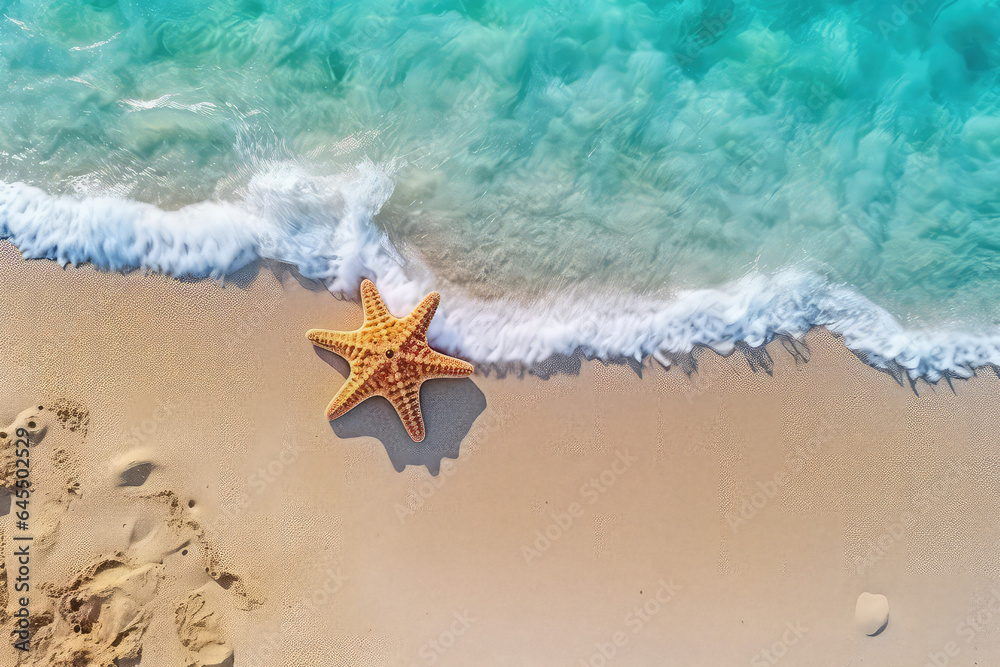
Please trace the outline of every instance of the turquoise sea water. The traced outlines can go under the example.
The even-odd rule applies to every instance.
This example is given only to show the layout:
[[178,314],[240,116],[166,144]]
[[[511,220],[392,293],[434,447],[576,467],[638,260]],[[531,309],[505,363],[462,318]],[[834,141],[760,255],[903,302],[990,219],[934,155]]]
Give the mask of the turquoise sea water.
[[664,356],[703,343],[725,352],[738,340],[757,345],[780,333],[798,335],[816,323],[832,327],[876,365],[898,365],[931,379],[1000,360],[1000,206],[1000,9],[996,1],[914,0],[903,2],[420,2],[114,1],[0,3],[0,231],[28,256],[199,276],[224,275],[261,256],[287,260],[336,291],[354,295],[361,277],[373,277],[400,312],[432,288],[446,297],[433,333],[438,344],[478,362],[534,361],[579,347],[598,356]]

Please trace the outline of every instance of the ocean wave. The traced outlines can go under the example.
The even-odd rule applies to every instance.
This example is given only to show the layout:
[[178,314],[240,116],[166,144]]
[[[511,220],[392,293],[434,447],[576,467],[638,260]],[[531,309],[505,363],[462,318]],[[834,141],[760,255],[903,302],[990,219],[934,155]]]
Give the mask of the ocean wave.
[[588,356],[607,360],[625,358],[641,360],[650,355],[665,366],[702,345],[727,356],[741,343],[757,348],[781,336],[800,338],[813,327],[823,326],[841,336],[846,346],[873,366],[913,380],[920,378],[934,382],[946,377],[971,378],[976,368],[1000,365],[1000,334],[908,330],[884,309],[852,289],[815,274],[788,270],[770,274],[754,273],[719,288],[688,290],[661,299],[624,294],[559,293],[529,307],[519,303],[487,304],[471,300],[452,302],[435,342],[447,350],[484,364],[537,363],[556,355],[570,355],[578,349]]
[[0,183],[0,237],[10,239],[25,257],[51,259],[64,266],[88,263],[111,270],[143,269],[179,277],[223,278],[261,257],[294,264],[305,277],[324,281],[334,292],[354,290],[363,276],[376,276],[395,284],[400,295],[411,298],[418,290],[403,273],[403,261],[371,220],[393,191],[392,169],[364,162],[349,174],[326,177],[314,176],[290,162],[272,165],[251,179],[239,202],[207,201],[166,211],[150,204],[106,196],[84,197],[53,195],[22,183]]
[[556,290],[530,302],[518,296],[488,300],[469,296],[462,286],[442,284],[419,258],[401,256],[373,220],[393,191],[393,168],[366,162],[344,175],[318,178],[294,163],[279,163],[253,177],[240,202],[204,202],[169,212],[148,204],[105,197],[56,196],[20,183],[0,184],[0,236],[9,239],[26,258],[45,258],[70,266],[88,262],[107,270],[145,269],[174,276],[225,277],[261,257],[294,264],[304,276],[323,281],[332,292],[354,297],[363,277],[375,280],[393,312],[404,313],[432,288],[441,291],[445,299],[428,335],[436,346],[482,365],[532,364],[578,351],[602,359],[654,357],[666,366],[674,356],[704,345],[726,355],[741,343],[757,348],[780,336],[800,337],[813,327],[822,325],[841,335],[847,346],[875,367],[905,371],[909,378],[970,377],[977,366],[1000,365],[1000,334],[909,330],[882,308],[852,289],[813,273],[792,270],[753,274],[719,287],[650,295],[577,288]]
[[[11,5],[0,25],[0,179],[78,195],[102,192],[164,208],[225,198],[221,209],[207,203],[164,215],[163,257],[146,258],[144,232],[116,234],[111,248],[94,247],[82,236],[64,259],[93,255],[98,263],[148,264],[172,272],[218,271],[253,258],[260,238],[239,223],[245,218],[279,226],[272,240],[306,244],[273,250],[313,274],[352,275],[338,258],[316,255],[309,246],[341,248],[364,235],[348,223],[285,236],[280,225],[295,217],[329,219],[322,185],[292,166],[258,169],[281,160],[297,160],[330,174],[363,159],[408,161],[392,179],[395,194],[378,221],[410,258],[422,255],[456,283],[490,279],[490,289],[567,289],[584,282],[642,293],[661,287],[702,287],[736,281],[752,268],[773,273],[791,265],[849,284],[899,317],[936,327],[944,316],[985,325],[1000,322],[996,191],[1000,185],[1000,11],[984,0],[901,3],[733,3],[726,0],[472,3],[455,0],[255,3],[142,1],[45,3],[29,0]],[[96,201],[83,213],[35,193],[11,192],[8,200],[44,201],[54,216],[76,216],[78,225],[147,218],[161,215]],[[299,197],[274,197],[269,179],[302,184]],[[212,237],[226,238],[217,263],[197,252]],[[375,183],[361,209],[377,206],[381,186]],[[186,223],[185,215],[216,226],[203,232]],[[39,255],[55,254],[52,240],[38,239]]]

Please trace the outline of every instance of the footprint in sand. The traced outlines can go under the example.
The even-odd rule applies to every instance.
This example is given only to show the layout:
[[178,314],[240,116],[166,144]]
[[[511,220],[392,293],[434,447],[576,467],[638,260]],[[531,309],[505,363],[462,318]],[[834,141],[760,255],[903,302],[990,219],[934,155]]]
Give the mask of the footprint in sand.
[[[15,494],[18,443],[26,440],[29,445],[32,521],[36,549],[40,551],[49,548],[58,537],[61,518],[78,495],[80,486],[79,467],[75,458],[65,445],[85,439],[88,431],[89,415],[81,405],[69,400],[60,400],[46,405],[38,405],[22,411],[9,425],[0,429],[0,514],[4,514],[9,508]],[[60,436],[57,443],[50,444],[48,436],[55,427]]]
[[39,587],[53,603],[54,613],[47,616],[47,622],[36,630],[32,655],[39,657],[22,664],[35,665],[114,665],[121,667],[138,665],[142,654],[142,642],[151,617],[147,607],[155,598],[162,575],[162,565],[150,564],[138,566],[128,561],[124,554],[117,554],[115,558],[102,560],[90,566],[68,585],[43,584]]
[[144,485],[153,471],[157,467],[152,461],[153,456],[152,452],[145,448],[137,448],[118,458],[112,465],[112,472],[118,487],[138,487]]
[[[126,548],[107,556],[94,556],[89,565],[66,578],[39,582],[35,587],[43,594],[32,599],[32,651],[17,657],[21,666],[54,667],[89,665],[135,667],[140,663],[150,624],[170,614],[177,634],[175,653],[183,656],[185,667],[209,667],[233,665],[233,652],[223,632],[221,615],[214,609],[221,593],[242,609],[250,610],[263,604],[224,563],[224,559],[208,541],[192,507],[171,490],[144,493],[142,488],[158,468],[149,452],[138,448],[113,463],[110,484],[90,478],[82,487],[76,453],[88,433],[89,417],[84,406],[64,400],[23,411],[9,426],[0,429],[0,494],[10,494],[16,478],[15,436],[21,428],[29,434],[32,466],[32,529],[39,558],[74,545],[59,543],[59,535],[72,503],[106,512],[109,506],[125,517]],[[6,559],[0,557],[0,622],[7,623],[13,602],[3,564]],[[0,553],[5,554],[14,523],[3,520],[3,507],[0,503]]]
[[233,664],[233,651],[227,643],[217,614],[211,607],[203,590],[199,589],[193,592],[176,607],[175,622],[179,639],[187,651],[188,659],[186,667],[220,667]]

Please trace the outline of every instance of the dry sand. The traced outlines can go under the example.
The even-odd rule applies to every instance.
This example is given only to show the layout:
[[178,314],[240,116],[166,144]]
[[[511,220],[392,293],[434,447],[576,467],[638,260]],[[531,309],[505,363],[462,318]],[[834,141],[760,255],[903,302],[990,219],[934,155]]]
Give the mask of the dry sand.
[[[3,563],[0,616],[4,636],[17,624],[16,537],[31,534],[31,652],[0,646],[0,665],[350,665],[972,665],[1000,661],[998,378],[989,371],[970,381],[910,388],[862,363],[827,332],[814,330],[798,348],[780,340],[752,357],[698,352],[698,373],[573,360],[551,365],[547,379],[531,375],[432,381],[423,388],[428,438],[411,444],[387,402],[374,398],[331,426],[322,415],[348,367],[304,338],[309,327],[348,329],[359,325],[359,307],[301,283],[283,267],[263,267],[226,286],[25,261],[7,244],[0,246],[1,427],[0,475],[13,488],[16,429],[30,431],[32,496],[28,531],[16,529],[17,498],[0,498]],[[892,610],[886,630],[869,638],[855,619],[859,595],[885,595]]]

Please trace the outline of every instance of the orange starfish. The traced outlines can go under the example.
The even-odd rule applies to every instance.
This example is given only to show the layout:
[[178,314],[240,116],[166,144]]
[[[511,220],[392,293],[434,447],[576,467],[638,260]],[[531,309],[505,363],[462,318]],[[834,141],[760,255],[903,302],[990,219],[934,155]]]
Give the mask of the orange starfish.
[[318,346],[336,353],[349,361],[351,368],[350,376],[327,408],[326,415],[329,420],[338,418],[369,397],[379,395],[387,398],[396,410],[411,438],[416,442],[424,440],[425,432],[419,401],[420,388],[424,380],[447,377],[465,377],[472,374],[474,368],[469,363],[434,351],[427,345],[426,332],[440,302],[440,295],[436,292],[429,293],[408,317],[400,319],[388,312],[375,285],[368,279],[360,284],[365,321],[360,330],[345,332],[312,329],[307,332],[308,339]]

